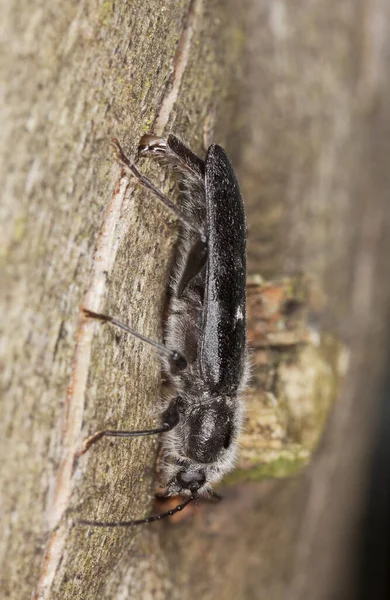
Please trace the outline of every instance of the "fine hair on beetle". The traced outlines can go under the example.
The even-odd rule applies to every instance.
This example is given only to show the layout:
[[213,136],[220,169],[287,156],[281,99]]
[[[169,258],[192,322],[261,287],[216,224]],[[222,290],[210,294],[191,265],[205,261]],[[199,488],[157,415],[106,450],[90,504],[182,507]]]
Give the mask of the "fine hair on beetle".
[[103,436],[126,437],[161,434],[160,482],[164,489],[164,496],[184,495],[187,500],[165,513],[136,520],[107,522],[80,520],[79,524],[106,527],[123,527],[153,522],[176,513],[201,496],[213,494],[212,487],[234,468],[238,450],[237,439],[243,423],[243,393],[248,377],[248,364],[246,338],[246,228],[244,208],[236,176],[225,151],[218,145],[210,145],[204,162],[173,134],[166,139],[148,133],[141,138],[138,150],[139,157],[155,157],[162,166],[175,170],[179,178],[180,200],[177,206],[157,188],[127,157],[116,139],[113,144],[118,162],[144,186],[148,189],[178,218],[180,230],[175,259],[169,284],[169,296],[163,343],[151,340],[114,317],[83,309],[87,316],[114,325],[155,347],[175,392],[161,413],[161,427],[137,431],[100,430],[85,442],[84,451]]

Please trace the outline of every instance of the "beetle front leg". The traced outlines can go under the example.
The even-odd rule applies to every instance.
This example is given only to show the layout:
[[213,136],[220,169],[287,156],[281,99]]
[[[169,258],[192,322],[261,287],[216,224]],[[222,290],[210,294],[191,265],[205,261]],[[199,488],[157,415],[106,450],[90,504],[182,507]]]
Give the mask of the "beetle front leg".
[[180,417],[180,409],[182,405],[182,399],[179,395],[172,399],[162,416],[163,425],[157,428],[152,429],[131,431],[123,430],[101,430],[88,437],[84,442],[81,449],[77,454],[77,458],[83,455],[91,446],[104,437],[117,437],[128,438],[153,435],[164,433],[173,429],[179,423]]

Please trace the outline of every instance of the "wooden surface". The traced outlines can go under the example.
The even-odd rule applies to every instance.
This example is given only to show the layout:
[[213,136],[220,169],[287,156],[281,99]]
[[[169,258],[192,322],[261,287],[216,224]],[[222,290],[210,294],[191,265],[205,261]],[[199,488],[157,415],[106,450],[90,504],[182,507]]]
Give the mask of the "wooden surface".
[[[388,77],[390,9],[385,1],[312,0],[297,6],[282,0],[233,2],[75,2],[47,5],[36,2],[8,2],[1,25],[2,74],[5,102],[1,107],[2,263],[5,362],[0,424],[1,484],[1,591],[3,598],[106,598],[299,599],[352,598],[356,543],[365,472],[387,347],[389,224],[390,91]],[[215,112],[215,140],[225,145],[237,167],[248,210],[250,271],[268,277],[298,271],[314,275],[326,300],[318,325],[350,346],[350,370],[314,464],[302,476],[286,482],[268,481],[230,488],[221,505],[203,505],[183,524],[124,531],[84,530],[73,525],[75,517],[142,517],[151,509],[156,441],[143,439],[100,444],[74,464],[74,458],[84,438],[102,426],[136,428],[153,421],[153,406],[160,390],[159,364],[150,349],[104,326],[82,320],[80,305],[117,315],[151,336],[161,336],[161,316],[175,230],[174,220],[115,167],[107,144],[115,134],[132,154],[143,131],[175,131],[201,153],[205,127]],[[144,169],[169,192],[173,184],[147,164]]]

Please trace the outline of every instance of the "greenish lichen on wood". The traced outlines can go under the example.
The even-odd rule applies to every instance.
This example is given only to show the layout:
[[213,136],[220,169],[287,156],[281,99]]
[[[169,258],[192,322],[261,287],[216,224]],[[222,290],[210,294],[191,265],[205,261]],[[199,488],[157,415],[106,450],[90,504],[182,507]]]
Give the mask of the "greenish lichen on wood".
[[321,331],[318,321],[321,301],[319,294],[310,278],[299,275],[266,282],[259,276],[251,277],[248,286],[248,314],[249,346],[251,350],[252,380],[245,398],[247,406],[247,417],[244,430],[240,438],[241,451],[237,471],[227,478],[226,482],[234,482],[238,480],[290,476],[308,463],[319,442],[328,415],[339,392],[341,380],[346,371],[347,351],[345,345],[331,335]]

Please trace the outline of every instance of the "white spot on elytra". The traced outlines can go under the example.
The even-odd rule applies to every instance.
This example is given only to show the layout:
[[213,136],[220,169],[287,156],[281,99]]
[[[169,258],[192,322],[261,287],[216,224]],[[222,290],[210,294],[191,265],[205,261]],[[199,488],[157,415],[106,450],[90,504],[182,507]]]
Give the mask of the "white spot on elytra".
[[243,319],[243,314],[242,307],[240,306],[238,306],[235,317],[237,321]]

